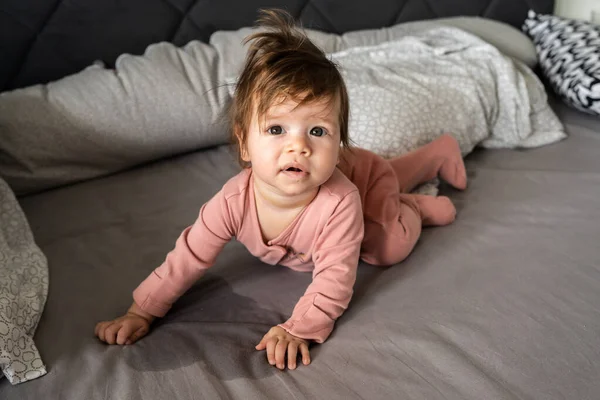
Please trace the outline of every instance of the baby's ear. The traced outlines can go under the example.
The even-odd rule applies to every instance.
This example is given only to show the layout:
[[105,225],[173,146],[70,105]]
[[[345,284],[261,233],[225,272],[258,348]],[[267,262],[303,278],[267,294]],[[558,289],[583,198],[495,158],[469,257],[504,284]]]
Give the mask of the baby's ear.
[[249,156],[246,148],[242,148],[240,145],[240,155],[241,159],[245,162],[250,162],[250,158]]
[[248,154],[247,147],[243,142],[243,137],[242,132],[243,132],[241,128],[237,123],[234,127],[234,134],[236,138],[237,143],[240,156],[241,157],[242,161],[249,162],[250,160]]

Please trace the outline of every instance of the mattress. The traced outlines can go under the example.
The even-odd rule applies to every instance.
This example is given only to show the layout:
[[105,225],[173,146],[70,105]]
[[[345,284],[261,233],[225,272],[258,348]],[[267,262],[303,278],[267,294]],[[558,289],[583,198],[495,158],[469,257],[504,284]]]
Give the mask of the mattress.
[[450,227],[426,228],[413,254],[402,263],[385,269],[361,263],[352,303],[325,344],[312,346],[312,365],[284,372],[268,365],[264,353],[253,349],[267,329],[286,318],[310,281],[310,275],[260,263],[237,242],[229,243],[207,275],[179,300],[169,314],[153,326],[152,333],[133,346],[102,345],[93,334],[94,323],[123,313],[131,302],[131,290],[161,262],[182,229],[196,218],[200,205],[239,170],[230,147],[222,146],[171,158],[105,177],[19,199],[38,243],[48,258],[51,284],[47,303],[35,339],[49,371],[46,376],[14,387],[0,381],[0,398],[5,400],[46,399],[279,399],[284,398],[371,399],[595,399],[600,391],[600,253],[597,249],[600,214],[600,120],[568,108],[553,98],[552,104],[570,136],[560,143],[533,150],[477,150],[466,158],[470,188],[461,193],[443,186],[441,190],[457,204],[458,218]]

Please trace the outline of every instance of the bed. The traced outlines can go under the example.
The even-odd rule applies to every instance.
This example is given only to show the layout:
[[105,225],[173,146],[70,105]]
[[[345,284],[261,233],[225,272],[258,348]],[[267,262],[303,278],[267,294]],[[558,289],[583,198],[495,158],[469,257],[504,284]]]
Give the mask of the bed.
[[[0,379],[1,400],[51,399],[313,399],[595,399],[600,391],[600,223],[600,119],[568,107],[548,89],[550,105],[566,128],[568,139],[534,149],[476,149],[465,158],[470,186],[462,193],[441,185],[440,192],[451,197],[458,209],[458,218],[451,226],[427,229],[409,259],[388,269],[360,264],[353,301],[326,343],[311,347],[312,365],[282,372],[267,364],[264,353],[253,349],[268,328],[285,320],[308,284],[311,275],[261,263],[236,242],[228,244],[215,265],[140,342],[131,346],[107,346],[92,335],[96,322],[123,314],[131,302],[132,291],[164,258],[182,229],[195,220],[199,207],[239,170],[231,147],[222,144],[160,157],[108,174],[30,193],[17,193],[17,199],[49,268],[49,288],[34,339],[48,373],[16,385]],[[330,1],[172,1],[84,2],[43,0],[26,7],[16,0],[0,5],[1,42],[0,88],[5,92],[58,80],[101,60],[110,69],[122,53],[142,54],[148,45],[165,40],[181,47],[193,39],[208,41],[212,32],[252,26],[258,7],[285,7],[309,28],[335,33],[389,26],[402,22],[463,15],[482,16],[520,28],[530,8],[540,13],[552,13],[552,0],[454,1]]]

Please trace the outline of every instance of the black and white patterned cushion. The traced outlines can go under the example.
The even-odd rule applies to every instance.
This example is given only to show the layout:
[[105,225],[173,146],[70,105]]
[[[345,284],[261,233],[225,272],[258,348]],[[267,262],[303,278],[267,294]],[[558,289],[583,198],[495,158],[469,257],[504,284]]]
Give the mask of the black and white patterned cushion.
[[535,45],[542,71],[557,94],[561,96],[565,102],[579,109],[600,116],[600,26],[584,21],[567,19],[551,15],[544,15],[529,11],[528,17],[523,26],[523,31],[531,37]]

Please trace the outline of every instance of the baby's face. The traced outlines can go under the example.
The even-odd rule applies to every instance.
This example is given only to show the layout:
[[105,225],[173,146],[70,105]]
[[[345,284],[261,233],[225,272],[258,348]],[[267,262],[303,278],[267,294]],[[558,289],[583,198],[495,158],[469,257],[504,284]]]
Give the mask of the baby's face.
[[339,101],[331,102],[326,100],[318,101],[300,106],[294,100],[286,100],[269,108],[264,118],[259,118],[255,112],[248,131],[246,151],[241,152],[243,160],[251,163],[256,184],[265,185],[279,195],[286,196],[301,196],[315,190],[329,179],[336,168],[340,148]]

